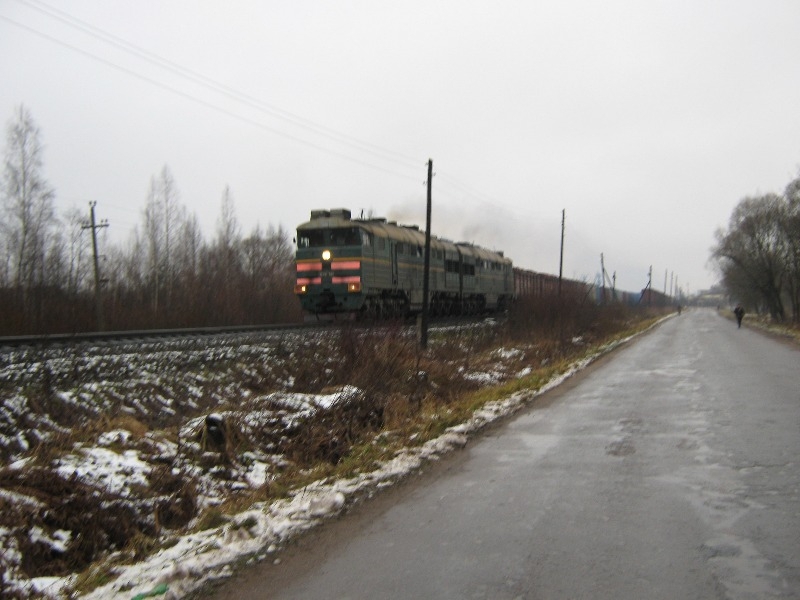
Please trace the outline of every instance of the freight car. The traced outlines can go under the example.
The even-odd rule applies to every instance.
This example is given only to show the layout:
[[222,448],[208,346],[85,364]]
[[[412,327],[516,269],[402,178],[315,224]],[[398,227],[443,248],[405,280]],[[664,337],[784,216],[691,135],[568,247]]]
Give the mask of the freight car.
[[[312,210],[310,221],[297,226],[296,277],[295,291],[305,312],[316,315],[344,313],[365,315],[373,317],[401,317],[421,311],[423,304],[423,289],[425,234],[415,226],[404,226],[381,218],[353,219],[348,209]],[[506,308],[515,294],[512,262],[501,253],[465,243],[457,243],[431,236],[429,292],[430,315],[452,315],[477,314]]]
[[538,298],[559,295],[559,289],[564,296],[583,297],[590,297],[594,290],[594,286],[585,282],[563,278],[559,283],[559,276],[513,267],[515,298],[528,297]]

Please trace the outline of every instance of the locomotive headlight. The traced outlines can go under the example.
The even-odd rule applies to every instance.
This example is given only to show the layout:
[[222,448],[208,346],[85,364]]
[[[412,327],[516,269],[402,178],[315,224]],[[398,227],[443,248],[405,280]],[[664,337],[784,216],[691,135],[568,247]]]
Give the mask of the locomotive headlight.
[[330,261],[331,257],[331,251],[327,249],[322,251],[322,260],[325,261]]

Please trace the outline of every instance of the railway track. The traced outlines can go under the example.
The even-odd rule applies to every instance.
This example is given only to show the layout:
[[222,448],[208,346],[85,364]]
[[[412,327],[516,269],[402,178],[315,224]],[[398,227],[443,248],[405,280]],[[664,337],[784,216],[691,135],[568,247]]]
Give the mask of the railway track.
[[230,327],[210,327],[175,329],[156,329],[106,332],[93,332],[16,336],[0,336],[0,352],[4,352],[10,349],[76,346],[82,344],[90,344],[105,343],[109,344],[142,341],[148,342],[192,338],[206,338],[214,336],[225,336],[233,334],[241,334],[286,331],[305,329],[320,325],[313,323],[297,324],[254,325]]
[[[297,331],[320,330],[328,330],[346,323],[351,326],[364,327],[377,326],[374,322],[332,321],[310,321],[302,323],[207,327],[174,329],[155,329],[123,331],[70,333],[16,336],[0,336],[0,354],[25,349],[62,348],[86,345],[112,345],[132,343],[157,343],[170,341],[198,339],[207,341],[216,338],[228,338],[232,336],[256,336],[264,334],[285,333]],[[444,328],[452,326],[463,326],[482,322],[487,319],[476,317],[468,319],[452,318],[430,319],[430,326]],[[413,321],[408,321],[404,326],[414,328]]]
[[[304,323],[252,326],[149,330],[5,337],[0,338],[0,382],[12,384],[39,382],[44,379],[56,381],[68,379],[80,380],[89,375],[94,379],[119,379],[134,370],[167,360],[177,369],[183,363],[189,368],[196,368],[197,364],[229,358],[242,348],[249,347],[252,352],[277,346],[290,347],[338,331],[343,323],[312,322]],[[441,331],[495,321],[480,319],[451,319],[434,320],[430,327]],[[396,327],[396,324],[383,324],[348,322],[348,326],[361,327]],[[410,336],[416,332],[413,321],[401,324]]]

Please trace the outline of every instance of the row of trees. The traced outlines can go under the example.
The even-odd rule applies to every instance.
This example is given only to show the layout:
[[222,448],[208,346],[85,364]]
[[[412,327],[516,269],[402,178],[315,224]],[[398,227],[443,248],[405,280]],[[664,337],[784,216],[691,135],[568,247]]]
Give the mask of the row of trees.
[[230,188],[224,189],[216,234],[212,241],[205,240],[196,216],[181,205],[178,187],[167,165],[151,180],[140,224],[125,247],[102,245],[100,303],[96,305],[91,223],[77,207],[59,215],[55,209],[55,191],[44,178],[40,132],[26,108],[19,107],[8,127],[3,174],[0,186],[0,335],[67,333],[99,329],[116,330],[290,322],[300,319],[299,305],[293,295],[294,270],[292,245],[285,229],[258,226],[247,235],[241,233]]
[[712,256],[719,268],[724,286],[733,298],[754,310],[770,314],[774,320],[784,321],[790,308],[792,322],[800,323],[800,176],[788,184],[783,194],[770,194],[742,199],[734,209],[727,229],[720,229],[716,236],[717,240]]

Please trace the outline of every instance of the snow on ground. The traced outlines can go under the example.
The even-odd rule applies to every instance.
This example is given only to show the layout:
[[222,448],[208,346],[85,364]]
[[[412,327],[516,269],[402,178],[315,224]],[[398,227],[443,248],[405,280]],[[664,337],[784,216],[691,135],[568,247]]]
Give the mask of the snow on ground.
[[258,504],[239,514],[229,523],[217,528],[185,536],[173,547],[161,551],[142,563],[119,569],[118,579],[87,594],[86,599],[130,598],[133,594],[145,592],[165,583],[167,588],[164,598],[179,598],[216,579],[228,577],[232,574],[231,564],[245,559],[261,561],[276,553],[287,540],[319,523],[323,519],[337,515],[347,504],[367,492],[390,484],[419,469],[424,461],[436,459],[447,452],[465,445],[469,435],[491,422],[513,413],[535,397],[557,386],[593,361],[597,354],[575,364],[566,372],[553,378],[536,392],[519,392],[501,401],[490,402],[476,412],[468,422],[448,429],[444,434],[418,448],[407,448],[372,472],[355,478],[330,482],[317,482],[300,489],[289,499],[279,500],[269,505]]
[[[628,339],[607,346],[595,354],[578,362],[537,390],[519,392],[503,400],[488,403],[474,413],[470,421],[448,429],[443,435],[420,446],[406,448],[371,472],[349,479],[316,482],[296,491],[288,498],[268,503],[258,503],[228,519],[222,525],[178,537],[174,544],[161,550],[139,563],[110,567],[115,579],[85,595],[88,599],[131,598],[151,592],[165,598],[180,598],[214,580],[231,576],[234,564],[264,560],[272,556],[292,537],[341,512],[344,507],[360,500],[416,471],[425,462],[466,444],[469,435],[491,422],[515,412],[535,397],[555,387],[600,355]],[[124,498],[135,486],[146,486],[153,465],[140,454],[143,447],[152,455],[177,456],[177,444],[171,440],[143,438],[135,449],[126,448],[132,432],[119,428],[99,434],[94,442],[89,441],[58,457],[57,469],[62,475],[92,482]],[[332,406],[359,391],[349,386],[327,394],[307,394],[276,392],[260,396],[247,390],[235,390],[242,397],[247,397],[252,410],[243,416],[240,425],[256,429],[277,418],[287,426],[315,410]],[[238,481],[227,484],[256,487],[264,484],[270,472],[283,458],[254,452],[242,455]],[[71,577],[42,577],[16,583],[48,598],[57,598],[76,581]],[[62,529],[48,533],[35,528],[30,535],[57,550],[69,544],[71,533]],[[183,423],[179,431],[181,440],[190,439],[212,413]],[[199,501],[206,506],[213,505],[220,494],[215,481],[199,492]],[[32,498],[1,490],[0,498],[20,505],[37,501]],[[499,370],[491,370],[465,374],[481,381],[497,382]],[[495,359],[500,363],[520,356],[518,349],[502,349],[495,352]],[[60,394],[56,401],[77,402],[76,396]],[[27,459],[12,462],[11,468],[24,469]],[[22,414],[14,401],[10,403],[15,418]],[[234,408],[215,416],[225,418],[235,413]],[[519,378],[531,371],[529,367],[516,372]],[[184,382],[186,391],[199,382]],[[199,390],[193,401],[200,402],[202,394]],[[179,364],[187,361],[184,356],[176,359]],[[15,552],[13,548],[4,548],[4,553]],[[0,539],[9,532],[0,529]]]

